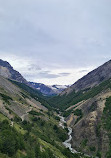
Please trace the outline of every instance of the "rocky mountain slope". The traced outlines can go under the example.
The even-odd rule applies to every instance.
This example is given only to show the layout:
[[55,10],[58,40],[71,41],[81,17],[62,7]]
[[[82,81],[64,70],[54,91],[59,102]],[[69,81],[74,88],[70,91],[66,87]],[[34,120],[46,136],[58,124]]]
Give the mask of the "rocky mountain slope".
[[[66,89],[59,95],[48,100],[54,106],[61,109],[65,109],[82,100],[84,99],[82,98],[88,99],[86,98],[92,97],[100,92],[104,89],[104,86],[105,80],[107,85],[107,81],[111,78],[111,60],[101,66],[96,69],[92,71],[82,78],[75,83],[73,85]],[[103,84],[100,89],[98,87],[102,82]]]
[[69,87],[65,85],[64,86],[62,85],[53,85],[51,86],[40,83],[29,82],[31,86],[35,88],[40,91],[43,95],[47,96],[51,96],[59,94],[64,90]]
[[4,61],[0,59],[0,75],[6,78],[7,78],[18,81],[19,82],[23,83],[28,84],[28,83],[18,71],[14,70],[12,66],[6,61]]
[[75,83],[74,85],[67,89],[60,95],[56,97],[49,99],[53,106],[62,110],[67,121],[67,124],[73,128],[72,141],[72,145],[74,149],[77,149],[77,151],[83,152],[89,155],[96,156],[100,158],[110,158],[111,156],[111,127],[111,94],[111,61],[109,61],[95,70],[91,72],[87,75]]
[[[43,110],[47,111],[47,108],[40,103],[39,98],[41,101],[41,99],[39,95],[40,94],[36,94],[37,98],[38,97],[37,99],[32,96],[32,98],[30,94],[30,93],[23,88],[24,89],[19,88],[16,84],[12,83],[15,81],[10,81],[5,78],[1,76],[0,77],[0,110],[4,115],[10,119],[15,117],[16,115],[22,119],[23,120],[24,120],[24,116],[26,117],[28,112],[32,110],[32,109],[39,110]],[[13,111],[11,114],[10,111]],[[22,85],[21,82],[20,84]]]
[[91,156],[102,158],[110,158],[111,156],[111,61],[108,61],[108,62],[88,74],[78,81],[72,86],[64,91],[62,94],[55,97],[50,98],[49,101],[54,107],[61,109],[63,112],[64,117],[66,117],[67,124],[73,128],[72,138],[72,142],[71,142],[74,149],[76,149],[81,152],[85,153]]
[[[73,129],[72,140],[72,146],[78,150],[79,150],[90,155],[97,156],[103,158],[108,158],[110,154],[111,157],[110,148],[110,138],[109,133],[111,134],[105,127],[105,125],[104,110],[106,107],[106,102],[107,98],[111,97],[111,89],[106,89],[108,90],[104,90],[100,93],[94,97],[83,101],[78,103],[67,109],[68,110],[64,113],[68,113],[69,111],[69,115],[67,118],[67,122],[70,127],[71,125]],[[107,119],[111,122],[109,119],[110,118],[107,114]]]
[[109,79],[110,77],[111,79],[111,60],[107,62],[101,66],[96,69],[92,71],[82,78],[75,83],[70,87],[61,93],[61,95],[68,94],[69,94],[73,91],[77,92],[81,90],[85,90],[86,88],[86,90],[98,85],[102,82]]

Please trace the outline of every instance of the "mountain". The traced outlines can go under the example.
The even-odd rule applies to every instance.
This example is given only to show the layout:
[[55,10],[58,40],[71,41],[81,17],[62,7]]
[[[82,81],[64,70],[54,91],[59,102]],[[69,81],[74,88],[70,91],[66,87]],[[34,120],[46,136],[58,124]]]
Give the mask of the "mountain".
[[[4,115],[10,119],[13,118],[13,114],[15,117],[16,115],[22,119],[23,119],[24,114],[25,116],[27,115],[27,111],[32,111],[30,110],[34,108],[39,110],[39,109],[47,111],[48,103],[46,104],[44,100],[40,94],[39,95],[38,91],[34,90],[26,85],[25,84],[14,81],[10,81],[5,78],[1,76],[0,77],[0,110]],[[12,111],[14,112],[10,114],[10,111]]]
[[[36,89],[31,87],[29,83],[23,78],[21,74],[13,69],[9,63],[4,61],[0,60],[0,157],[3,158],[58,158],[88,158],[84,154],[78,153],[73,154],[67,149],[63,146],[63,142],[67,139],[67,128],[62,129],[59,125],[60,118],[58,117],[57,110],[52,108],[52,106],[46,101],[41,93]],[[60,86],[58,87],[54,86],[53,88],[60,88]]]
[[65,85],[53,85],[51,86],[40,83],[29,82],[30,85],[34,88],[35,88],[40,91],[43,95],[47,96],[51,96],[56,95],[60,93],[65,89],[69,87]]
[[[38,89],[43,84],[35,85],[38,83],[29,83],[18,80],[18,76],[14,79],[10,69],[13,71],[13,67],[9,68],[9,63],[5,62],[1,62],[0,91],[0,157],[7,158],[11,157],[12,158],[16,157],[27,158],[31,157],[34,158],[57,158],[55,157],[64,158],[86,158],[91,156],[101,158],[111,158],[111,61],[107,62],[98,68],[89,73],[70,87],[57,96],[48,97],[44,97]],[[72,139],[71,141],[72,147],[78,151],[79,153],[73,154],[67,149],[63,146],[63,142],[67,139],[68,126],[72,128]],[[58,112],[60,112],[65,118],[67,124],[65,130],[59,127],[60,122],[59,121]],[[51,89],[59,89],[66,88],[56,85],[52,86],[45,86]],[[30,84],[37,87],[34,88],[30,87]]]
[[73,91],[77,92],[81,90],[85,90],[89,89],[98,85],[102,82],[109,79],[110,77],[111,79],[111,60],[107,62],[101,66],[96,69],[92,71],[82,78],[75,83],[70,87],[61,93],[61,95],[68,94],[69,94]]
[[6,61],[4,61],[0,59],[0,75],[6,78],[7,78],[18,81],[19,82],[27,84],[29,83],[25,80],[27,79],[24,79],[24,78],[18,71],[14,70],[12,66]]
[[61,109],[65,118],[66,118],[67,124],[68,126],[72,127],[73,131],[72,135],[72,139],[71,143],[73,148],[74,148],[78,151],[85,153],[91,156],[102,158],[110,158],[111,156],[111,60],[109,61],[98,68],[89,73],[63,92],[59,95],[55,97],[53,97],[49,99],[50,104],[57,108]]
[[94,95],[102,90],[97,87],[102,83],[110,79],[111,77],[111,60],[94,70],[89,73],[85,76],[80,79],[71,86],[63,91],[62,93],[57,96],[50,99],[49,100],[53,106],[57,106],[56,107],[61,109],[65,109],[74,104],[80,100],[80,101],[89,97],[90,95],[88,94],[87,96],[86,94],[93,90],[93,95]]
[[72,127],[73,131],[72,138],[72,146],[78,150],[79,150],[89,155],[95,156],[102,158],[107,158],[111,157],[111,144],[110,146],[111,140],[111,91],[111,79],[105,81],[96,87],[91,89],[88,91],[78,96],[75,96],[75,101],[69,108],[68,107],[64,113],[65,118],[66,116],[67,124]]
[[0,75],[6,78],[7,78],[17,81],[21,83],[27,84],[27,85],[36,89],[42,93],[43,95],[48,96],[56,95],[60,93],[66,88],[69,86],[54,85],[51,86],[45,85],[41,83],[28,82],[18,71],[14,70],[12,66],[6,61],[4,61],[0,59]]
[[13,157],[20,158],[64,158],[85,158],[87,157],[82,154],[73,154],[67,149],[63,146],[62,142],[66,140],[67,138],[67,129],[63,129],[59,127],[59,118],[57,115],[56,110],[53,111],[53,110],[46,100],[45,101],[41,94],[41,97],[37,90],[32,88],[25,84],[12,80],[7,79],[2,76],[0,76],[0,157],[3,158],[15,158]]

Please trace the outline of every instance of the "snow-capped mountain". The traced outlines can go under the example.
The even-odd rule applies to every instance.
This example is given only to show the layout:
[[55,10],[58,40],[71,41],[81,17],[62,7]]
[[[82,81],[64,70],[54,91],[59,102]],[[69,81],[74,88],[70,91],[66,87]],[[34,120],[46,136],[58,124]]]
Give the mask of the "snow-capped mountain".
[[40,83],[38,83],[30,82],[30,85],[38,90],[44,95],[51,96],[52,95],[56,95],[60,93],[65,89],[69,87],[70,86],[64,85],[47,85]]

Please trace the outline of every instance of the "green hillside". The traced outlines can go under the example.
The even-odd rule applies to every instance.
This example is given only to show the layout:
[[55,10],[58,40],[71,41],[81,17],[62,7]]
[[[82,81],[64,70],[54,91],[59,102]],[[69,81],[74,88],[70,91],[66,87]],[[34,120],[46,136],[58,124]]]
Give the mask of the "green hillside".
[[67,127],[66,129],[62,129],[59,125],[59,119],[56,112],[53,109],[40,93],[36,90],[27,86],[27,85],[13,81],[8,80],[4,78],[0,77],[0,79],[2,83],[0,86],[0,141],[0,158],[78,158],[83,157],[81,158],[85,158],[87,157],[82,154],[73,154],[67,149],[63,146],[62,142],[63,142],[68,138],[67,131]]
[[31,87],[30,87],[23,83],[18,82],[13,80],[8,80],[10,81],[14,84],[20,88],[24,91],[26,92],[24,93],[28,94],[23,97],[27,97],[28,95],[38,101],[43,105],[49,109],[50,111],[52,109],[48,102],[47,102],[45,98],[44,100],[44,97],[41,92]]
[[[62,144],[62,143],[66,138],[67,140],[67,132],[61,128],[58,127],[58,122],[53,116],[55,115],[51,114],[45,114],[41,117],[37,117],[36,115],[29,114],[30,116],[30,122],[18,120],[14,121],[13,127],[12,125],[11,127],[11,121],[6,117],[2,114],[0,114],[0,157],[3,158],[10,158],[8,157],[15,158],[57,158],[55,157],[62,158],[79,158],[80,156],[75,154],[71,154],[71,153],[67,148],[66,150]],[[47,117],[47,121],[45,120]],[[81,156],[84,157],[86,156]]]
[[76,93],[74,92],[76,91],[74,91],[67,95],[62,95],[64,96],[58,95],[59,96],[49,98],[48,100],[53,107],[58,108],[63,111],[64,110],[73,105],[78,103],[79,102],[83,100],[88,100],[86,99],[92,98],[104,90],[108,88],[111,88],[111,81],[110,79],[108,80],[103,82],[98,86],[95,87],[91,89],[87,89],[82,91],[80,91]]

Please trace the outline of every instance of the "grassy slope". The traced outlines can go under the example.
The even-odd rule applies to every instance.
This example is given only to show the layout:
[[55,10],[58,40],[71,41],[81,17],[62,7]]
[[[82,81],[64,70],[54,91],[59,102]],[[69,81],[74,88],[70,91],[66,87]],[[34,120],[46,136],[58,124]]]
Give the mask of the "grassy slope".
[[50,111],[52,109],[48,102],[45,100],[42,94],[43,93],[41,93],[37,90],[28,86],[23,83],[18,83],[20,82],[10,80],[11,82],[20,88],[24,91],[25,91],[26,95],[27,93],[26,97],[29,95],[30,96],[41,103],[43,105],[49,109]]
[[[54,157],[63,158],[80,158],[80,155],[76,154],[71,154],[71,152],[62,145],[62,142],[66,140],[67,138],[67,132],[61,128],[58,127],[59,121],[54,114],[53,111],[43,112],[44,111],[36,112],[32,111],[34,112],[30,113],[29,114],[30,122],[24,121],[23,122],[15,115],[16,119],[14,118],[13,120],[14,124],[12,128],[11,125],[11,120],[10,120],[1,113],[0,114],[0,157],[3,158],[9,158],[7,157],[16,158],[56,158]],[[22,89],[23,94],[27,96],[25,97],[29,97],[31,96],[38,100],[39,96],[39,95],[36,91],[29,87],[22,84],[17,83],[13,82]],[[3,105],[9,104],[10,107],[10,94],[8,97],[8,93],[4,96],[2,95],[0,99],[2,99],[6,104]],[[43,100],[44,106],[45,104],[48,108],[47,103],[44,99],[40,97],[41,100]],[[82,156],[82,158],[86,157]],[[14,102],[14,97],[13,100]]]
[[73,105],[78,103],[79,102],[83,100],[86,100],[95,96],[104,90],[108,88],[111,88],[111,80],[106,80],[108,81],[105,81],[98,86],[95,87],[91,89],[85,91],[84,89],[84,91],[80,91],[76,93],[74,92],[76,91],[74,91],[68,95],[58,96],[50,98],[48,100],[53,107],[60,108],[60,110],[64,110]]
[[[30,123],[25,121],[23,122],[20,121],[15,123],[17,125],[13,127],[10,126],[10,120],[1,114],[0,115],[0,126],[1,124],[0,131],[0,157],[3,158],[8,158],[8,156],[12,158],[52,158],[56,156],[59,158],[77,158],[81,157],[78,155],[74,155],[69,152],[69,150],[65,149],[63,145],[62,146],[62,141],[66,139],[66,133],[63,129],[56,127],[58,128],[54,128],[54,125],[58,125],[58,121],[56,120],[51,116],[50,117],[46,114],[45,118],[46,117],[50,119],[48,121],[44,121],[44,118],[41,118],[30,122]],[[31,120],[33,120],[35,117],[36,116],[30,115]],[[2,121],[4,120],[8,120],[9,123],[5,122]],[[14,134],[14,140],[13,137],[12,137]],[[83,157],[85,158],[85,156],[81,156]],[[5,142],[5,146],[4,144]],[[38,157],[37,155],[38,153]]]

